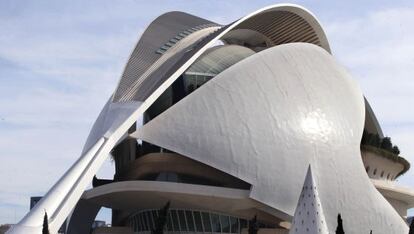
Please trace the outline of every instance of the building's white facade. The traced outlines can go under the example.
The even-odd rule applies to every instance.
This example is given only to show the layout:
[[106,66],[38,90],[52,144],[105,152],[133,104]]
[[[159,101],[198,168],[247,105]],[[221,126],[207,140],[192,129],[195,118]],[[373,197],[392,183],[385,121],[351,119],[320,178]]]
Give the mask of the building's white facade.
[[[414,194],[412,190],[396,186],[392,181],[410,166],[404,159],[384,157],[377,151],[361,146],[361,138],[364,130],[383,137],[380,126],[357,84],[350,75],[332,56],[327,38],[316,18],[307,10],[297,5],[281,4],[263,8],[225,26],[181,12],[170,12],[159,17],[149,25],[132,53],[118,86],[95,122],[81,156],[31,212],[8,233],[37,233],[41,231],[44,211],[49,213],[49,228],[54,233],[69,215],[68,233],[87,233],[100,207],[113,208],[113,226],[130,227],[131,232],[145,233],[155,229],[160,208],[170,201],[171,207],[165,230],[169,232],[212,232],[235,233],[245,232],[249,226],[248,221],[257,216],[259,232],[288,233],[297,208],[303,185],[312,184],[317,190],[315,200],[322,205],[314,212],[323,213],[323,231],[333,233],[337,226],[337,215],[341,213],[346,233],[408,233],[408,227],[404,220],[406,210],[414,205]],[[111,154],[114,158],[116,169],[113,182],[94,179],[94,188],[84,191],[104,161]],[[136,120],[143,116],[143,125],[137,125]],[[297,230],[314,230],[309,227],[301,227]],[[312,168],[306,179],[308,168]]]

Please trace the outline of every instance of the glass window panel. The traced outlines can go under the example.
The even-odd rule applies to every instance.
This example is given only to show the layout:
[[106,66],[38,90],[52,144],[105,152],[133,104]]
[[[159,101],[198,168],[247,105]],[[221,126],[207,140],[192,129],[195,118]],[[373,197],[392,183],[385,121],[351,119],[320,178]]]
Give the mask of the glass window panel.
[[173,224],[174,231],[178,232],[180,231],[179,227],[179,223],[177,214],[175,210],[172,210],[171,212]]
[[134,216],[133,218],[129,220],[129,226],[132,227],[132,230],[135,231],[135,225],[136,227],[135,218]]
[[148,229],[147,224],[144,217],[143,213],[142,213],[138,216],[140,216],[141,223],[143,224],[143,231],[147,231]]
[[153,225],[153,229],[154,231],[156,227],[157,217],[158,217],[155,210],[153,210],[149,212],[149,214],[151,217],[151,218]]
[[149,231],[153,230],[154,227],[153,220],[152,220],[150,211],[146,211],[145,213],[144,211],[144,214],[148,224],[148,227]]
[[140,219],[139,218],[138,213],[135,217],[136,219],[137,227],[137,231],[142,231],[142,223]]
[[211,214],[211,218],[212,230],[214,232],[221,232],[221,227],[219,217],[217,214]]
[[239,231],[237,218],[233,217],[230,217],[230,232],[233,233],[238,233]]
[[191,211],[185,211],[187,223],[188,225],[188,231],[193,232],[195,231],[194,224],[193,216]]
[[239,220],[240,224],[240,230],[244,228],[247,228],[247,221],[245,219],[241,219]]
[[158,218],[157,212],[158,211],[154,210],[152,211],[151,212],[152,216],[151,214],[153,220],[154,226],[154,231],[157,224]]
[[203,228],[202,223],[201,216],[200,212],[196,211],[193,212],[194,216],[195,224],[197,232],[203,232]]
[[184,212],[185,211],[181,210],[176,211],[178,212],[178,219],[179,217],[180,227],[181,231],[187,231],[188,229],[186,224],[185,215],[184,217]]
[[167,217],[167,221],[168,219],[167,224],[167,230],[169,231],[173,231],[173,224],[171,216],[171,212],[172,211],[168,212]]
[[205,232],[210,232],[212,231],[211,226],[210,216],[209,213],[203,212],[202,213],[202,219]]
[[230,231],[230,225],[229,218],[228,216],[220,215],[220,221],[222,228],[222,232],[227,233],[231,232]]
[[166,173],[166,181],[175,182],[179,182],[178,179],[178,177],[176,173]]

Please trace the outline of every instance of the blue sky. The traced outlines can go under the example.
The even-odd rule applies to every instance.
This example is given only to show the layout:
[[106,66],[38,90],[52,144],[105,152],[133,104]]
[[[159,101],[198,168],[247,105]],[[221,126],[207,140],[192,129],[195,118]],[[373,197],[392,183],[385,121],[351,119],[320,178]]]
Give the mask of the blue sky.
[[[29,197],[44,194],[70,166],[78,158],[84,142],[95,118],[114,89],[130,53],[146,26],[160,14],[174,10],[185,11],[222,24],[228,23],[264,6],[280,2],[266,1],[103,1],[25,1],[1,0],[0,5],[0,223],[15,223],[28,211]],[[414,112],[411,106],[414,100],[414,33],[412,29],[414,22],[414,1],[362,1],[292,1],[308,8],[318,17],[326,31],[334,55],[355,77],[371,104],[384,130],[400,148],[403,156],[414,163]],[[398,180],[400,184],[414,187],[414,169]],[[109,178],[114,173],[109,159],[98,175]],[[109,220],[109,211],[100,213],[100,218]]]

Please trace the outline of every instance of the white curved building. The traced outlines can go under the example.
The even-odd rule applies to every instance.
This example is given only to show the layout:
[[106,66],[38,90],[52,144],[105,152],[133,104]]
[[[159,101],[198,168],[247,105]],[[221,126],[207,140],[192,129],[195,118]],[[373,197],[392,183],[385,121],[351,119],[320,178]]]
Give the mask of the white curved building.
[[[363,132],[382,141],[383,134],[373,112],[358,86],[349,74],[332,56],[327,38],[317,19],[307,10],[297,5],[284,4],[270,6],[254,12],[228,25],[222,25],[181,12],[171,12],[160,16],[149,25],[133,51],[117,87],[97,119],[86,142],[81,156],[44,197],[9,233],[40,233],[45,209],[49,216],[49,228],[53,234],[70,215],[67,233],[88,233],[99,209],[104,206],[112,209],[112,225],[131,233],[148,233],[160,226],[168,233],[242,233],[254,227],[263,233],[289,233],[292,220],[302,220],[295,213],[302,215],[301,200],[322,205],[313,209],[317,218],[294,223],[295,230],[310,230],[314,233],[323,226],[323,233],[333,233],[337,227],[337,215],[341,214],[346,234],[375,233],[408,233],[408,227],[404,219],[407,209],[414,206],[414,191],[394,185],[394,179],[409,169],[409,163],[402,158],[368,141],[361,145]],[[114,157],[116,170],[113,181],[106,181],[93,178],[107,157]],[[168,201],[171,206],[163,223],[161,209]],[[316,189],[307,194],[301,190],[310,185]],[[301,194],[316,195],[315,199],[300,198]],[[84,191],[92,180],[94,188]],[[143,124],[136,123],[143,115]],[[315,219],[324,224],[313,224]],[[313,172],[306,176],[309,167]]]

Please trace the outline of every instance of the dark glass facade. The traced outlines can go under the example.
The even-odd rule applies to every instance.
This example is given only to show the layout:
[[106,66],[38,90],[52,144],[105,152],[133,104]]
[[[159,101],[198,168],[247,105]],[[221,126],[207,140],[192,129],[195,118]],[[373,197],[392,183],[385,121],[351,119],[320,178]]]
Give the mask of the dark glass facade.
[[[165,226],[165,233],[241,233],[242,229],[247,228],[249,222],[245,219],[223,214],[214,213],[206,211],[175,209],[170,209],[168,215],[167,222]],[[155,229],[155,224],[158,217],[158,210],[144,210],[133,214],[128,219],[127,223],[132,228],[135,233],[149,233]],[[259,227],[264,228],[274,228],[276,226],[259,223]]]

